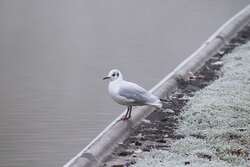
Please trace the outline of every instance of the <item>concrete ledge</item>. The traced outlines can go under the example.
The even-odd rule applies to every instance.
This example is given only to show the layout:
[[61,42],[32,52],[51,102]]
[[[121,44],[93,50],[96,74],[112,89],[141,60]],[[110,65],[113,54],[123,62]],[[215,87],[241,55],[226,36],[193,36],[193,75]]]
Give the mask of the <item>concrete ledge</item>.
[[[186,59],[178,66],[168,75],[164,78],[149,91],[153,92],[156,95],[162,97],[175,88],[177,83],[176,79],[180,77],[185,77],[189,71],[194,72],[198,70],[202,65],[231,39],[250,21],[250,4],[227,22],[212,35],[208,40],[204,42],[202,46]],[[121,118],[124,113],[123,113],[117,118],[107,127],[91,142],[79,153],[74,157],[70,161],[63,166],[65,167],[85,167],[98,166],[98,164],[104,160],[106,156],[110,154],[115,146],[117,146],[119,142],[121,142],[128,136],[132,129],[136,127],[142,119],[148,116],[153,110],[153,108],[145,106],[146,107],[138,107],[134,108],[133,112],[133,116],[131,120],[124,122],[116,122]]]

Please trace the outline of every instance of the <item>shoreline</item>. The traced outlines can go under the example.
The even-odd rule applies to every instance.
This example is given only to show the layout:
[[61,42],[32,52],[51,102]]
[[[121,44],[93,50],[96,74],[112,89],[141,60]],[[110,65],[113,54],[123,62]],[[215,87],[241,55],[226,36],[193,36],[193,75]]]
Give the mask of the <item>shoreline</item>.
[[[244,44],[250,40],[250,26],[248,25],[234,38],[218,52],[208,60],[202,68],[197,72],[188,76],[188,78],[179,78],[177,88],[172,94],[171,92],[170,99],[174,101],[175,105],[171,104],[165,105],[163,112],[155,112],[149,115],[130,135],[123,143],[118,146],[108,158],[100,167],[108,167],[129,166],[134,165],[139,157],[146,152],[150,152],[152,150],[162,150],[164,151],[169,149],[173,143],[180,139],[182,139],[186,136],[180,134],[176,134],[175,131],[178,126],[178,122],[180,121],[179,114],[185,110],[185,107],[189,100],[189,99],[193,97],[196,92],[206,87],[222,76],[221,69],[223,65],[221,59],[226,55],[230,53],[237,47]],[[193,134],[192,137],[199,138],[204,138],[198,134]],[[210,159],[210,156],[201,155],[209,159]]]
[[[178,84],[178,80],[179,82],[182,77],[185,81],[189,76],[190,72],[194,72],[194,73],[200,69],[203,64],[215,54],[233,38],[240,31],[246,26],[249,21],[250,17],[250,6],[247,6],[238,13],[219,28],[208,40],[204,42],[200,48],[187,58],[150,90],[151,92],[160,97],[164,97],[174,90]],[[80,152],[64,165],[64,167],[69,167],[73,166],[75,167],[96,166],[101,164],[106,161],[107,156],[111,155],[114,149],[124,141],[134,130],[141,122],[145,118],[149,115],[154,111],[152,108],[144,106],[146,107],[139,107],[134,109],[133,115],[132,119],[126,122],[118,123],[116,122],[122,117],[123,113],[116,119],[107,127],[93,140]]]

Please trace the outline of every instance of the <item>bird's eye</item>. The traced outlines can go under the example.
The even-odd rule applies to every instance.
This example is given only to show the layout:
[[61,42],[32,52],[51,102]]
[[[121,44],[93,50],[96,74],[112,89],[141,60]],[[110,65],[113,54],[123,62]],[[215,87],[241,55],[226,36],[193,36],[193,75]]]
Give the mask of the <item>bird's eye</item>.
[[113,73],[112,75],[114,78],[115,74],[115,73]]
[[119,74],[119,73],[116,74],[118,78]]

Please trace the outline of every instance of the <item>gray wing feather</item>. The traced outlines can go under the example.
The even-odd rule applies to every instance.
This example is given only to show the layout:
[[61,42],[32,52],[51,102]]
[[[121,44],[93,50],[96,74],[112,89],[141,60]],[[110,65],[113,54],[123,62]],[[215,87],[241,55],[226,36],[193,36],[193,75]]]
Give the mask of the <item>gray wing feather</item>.
[[147,91],[140,87],[136,85],[134,85],[130,87],[124,87],[120,88],[119,92],[119,96],[120,95],[130,100],[133,100],[133,103],[137,104],[141,104],[142,105],[153,101],[152,97],[147,93]]

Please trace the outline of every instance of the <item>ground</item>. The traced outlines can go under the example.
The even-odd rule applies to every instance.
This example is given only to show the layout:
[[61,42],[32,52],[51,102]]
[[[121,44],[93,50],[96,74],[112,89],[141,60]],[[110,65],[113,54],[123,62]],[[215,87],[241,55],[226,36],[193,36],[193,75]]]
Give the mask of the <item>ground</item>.
[[178,83],[178,88],[171,93],[170,97],[173,102],[165,105],[165,110],[162,112],[156,112],[152,114],[136,128],[134,132],[114,151],[102,166],[131,166],[138,167],[185,166],[190,165],[194,167],[217,166],[237,166],[248,167],[250,163],[250,43],[244,44],[250,39],[250,29],[248,26],[243,30],[232,41],[210,59],[206,63],[197,73],[193,74],[187,79],[179,78]]

